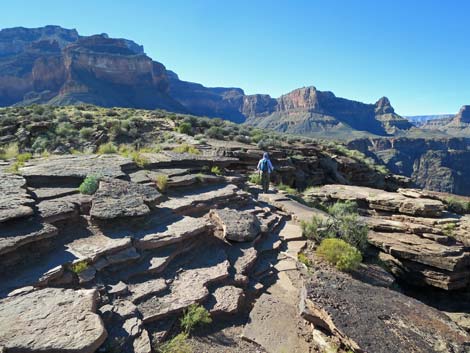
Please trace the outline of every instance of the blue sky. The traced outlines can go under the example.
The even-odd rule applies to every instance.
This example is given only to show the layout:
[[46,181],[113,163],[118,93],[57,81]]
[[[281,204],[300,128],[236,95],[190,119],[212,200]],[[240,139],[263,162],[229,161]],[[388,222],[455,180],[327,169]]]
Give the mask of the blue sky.
[[313,85],[319,89],[333,91],[335,95],[370,103],[385,95],[390,99],[397,112],[403,115],[454,113],[464,104],[470,104],[470,27],[468,21],[470,2],[466,0],[373,0],[240,0],[236,1],[212,0],[173,0],[169,1],[147,0],[81,0],[77,1],[41,0],[2,2],[0,28],[17,26],[32,27],[55,24],[68,28],[76,28],[82,36],[105,32],[114,37],[124,37],[143,44],[148,55],[178,73],[181,79],[202,83],[207,86],[231,86],[243,88],[246,93],[268,93],[275,97],[299,87]]

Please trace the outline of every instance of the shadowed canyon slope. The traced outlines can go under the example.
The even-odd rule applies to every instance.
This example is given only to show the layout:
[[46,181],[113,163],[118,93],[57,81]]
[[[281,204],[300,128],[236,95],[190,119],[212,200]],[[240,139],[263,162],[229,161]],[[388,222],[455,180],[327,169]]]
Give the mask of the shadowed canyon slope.
[[315,87],[306,87],[295,90],[276,99],[264,94],[246,95],[241,88],[208,88],[199,84],[180,80],[176,74],[167,70],[164,65],[148,57],[140,46],[130,40],[110,38],[105,34],[82,37],[74,30],[68,30],[54,25],[35,29],[13,28],[0,31],[0,106],[42,103],[61,105],[87,103],[108,107],[117,106],[151,109],[159,108],[177,112],[186,112],[201,116],[222,117],[239,123],[245,121],[252,125],[271,128],[279,131],[309,135],[324,134],[338,135],[358,130],[365,134],[388,135],[400,130],[407,130],[413,125],[395,113],[387,98],[381,98],[376,104],[366,104],[337,97],[331,92],[318,91]]

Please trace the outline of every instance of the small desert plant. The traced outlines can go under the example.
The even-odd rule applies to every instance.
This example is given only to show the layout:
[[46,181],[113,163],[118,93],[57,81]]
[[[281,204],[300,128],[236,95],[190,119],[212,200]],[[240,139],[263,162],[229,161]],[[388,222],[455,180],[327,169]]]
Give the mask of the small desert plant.
[[99,146],[97,153],[100,154],[112,154],[117,153],[117,149],[116,147],[113,143],[109,142]]
[[189,335],[196,327],[208,324],[212,322],[209,312],[203,307],[197,304],[192,304],[186,309],[182,318],[180,322],[182,328],[185,333]]
[[84,271],[88,268],[88,263],[85,261],[77,261],[79,262],[72,263],[70,266],[71,271],[77,274],[79,274]]
[[164,174],[159,174],[161,175],[157,175],[155,182],[157,187],[161,192],[165,192],[167,188],[168,178],[168,176]]
[[146,166],[149,162],[149,160],[145,157],[138,151],[133,151],[130,156],[132,160],[136,163],[136,165],[142,168]]
[[98,177],[93,175],[88,175],[85,179],[81,184],[79,187],[79,192],[83,194],[91,195],[95,193],[98,188],[99,183],[99,179]]
[[304,221],[301,222],[302,233],[305,238],[312,240],[316,243],[320,243],[324,238],[333,237],[335,236],[332,232],[330,233],[329,223],[328,221],[316,216],[313,216],[310,222]]
[[14,158],[19,154],[19,148],[17,143],[12,143],[3,148],[0,148],[0,159],[6,160]]
[[303,253],[299,253],[297,256],[298,261],[305,265],[305,266],[310,267],[312,264],[309,258]]
[[22,153],[17,155],[16,158],[17,162],[24,164],[24,163],[28,161],[32,158],[32,154],[28,152],[26,153]]
[[470,202],[466,202],[462,200],[460,200],[454,197],[450,197],[445,200],[447,207],[450,211],[460,214],[465,214],[470,212]]
[[278,189],[284,191],[288,194],[297,195],[298,193],[298,191],[297,190],[293,188],[288,185],[282,183],[282,182],[277,185],[277,187]]
[[197,148],[191,145],[187,144],[183,144],[174,148],[173,147],[173,151],[177,153],[186,153],[198,155],[200,152]]
[[248,180],[249,182],[254,184],[261,185],[261,177],[260,173],[252,173],[248,178]]
[[448,223],[443,226],[442,230],[444,234],[445,235],[449,237],[455,237],[454,232],[457,226],[455,223]]
[[221,176],[223,174],[221,168],[218,166],[213,166],[211,169],[211,173],[217,175],[217,176]]
[[191,347],[187,341],[188,335],[184,333],[180,333],[174,337],[170,340],[154,348],[157,353],[192,353],[193,351]]
[[335,266],[342,271],[351,271],[357,268],[362,261],[362,257],[360,251],[354,247],[350,245],[341,239],[335,239],[332,238],[328,239],[324,239],[319,246],[316,251],[317,255]]
[[80,138],[84,139],[82,140],[87,140],[91,138],[93,134],[94,130],[93,128],[87,127],[82,127],[79,132]]

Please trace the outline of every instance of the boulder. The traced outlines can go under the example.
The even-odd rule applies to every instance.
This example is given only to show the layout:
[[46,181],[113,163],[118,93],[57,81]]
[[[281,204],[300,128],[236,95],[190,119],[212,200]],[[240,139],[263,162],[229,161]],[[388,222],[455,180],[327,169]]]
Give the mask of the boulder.
[[231,241],[240,242],[253,241],[261,232],[261,224],[257,217],[248,211],[243,211],[227,208],[219,209],[211,210],[210,216],[217,228],[221,229],[221,237]]
[[106,338],[107,334],[100,317],[95,313],[97,294],[96,290],[77,290],[54,288],[47,288],[17,295],[0,300],[0,347],[5,347],[6,351],[17,352],[69,352],[94,353]]
[[221,314],[233,314],[238,312],[242,300],[244,295],[242,289],[232,286],[225,286],[216,289],[213,294],[207,305],[209,312],[214,315]]
[[122,217],[144,216],[150,213],[150,206],[152,206],[162,199],[162,195],[153,187],[115,179],[106,178],[100,181],[99,188],[93,197],[92,206],[89,214],[95,219],[106,220]]

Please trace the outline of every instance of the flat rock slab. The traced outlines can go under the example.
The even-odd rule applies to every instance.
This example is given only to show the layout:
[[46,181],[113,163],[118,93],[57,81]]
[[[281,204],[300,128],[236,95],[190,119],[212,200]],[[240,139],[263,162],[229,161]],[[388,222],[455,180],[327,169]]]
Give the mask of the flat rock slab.
[[31,219],[17,224],[9,224],[0,226],[0,255],[2,255],[14,251],[24,245],[45,239],[57,236],[58,234],[58,229],[50,224],[42,223],[35,219]]
[[210,155],[183,153],[178,153],[170,151],[163,151],[160,153],[144,153],[142,154],[148,162],[146,166],[148,169],[161,168],[198,167],[202,167],[215,165],[222,166],[227,166],[234,162],[238,162],[237,158],[226,157]]
[[210,225],[207,219],[203,218],[194,218],[189,216],[185,216],[180,219],[167,225],[159,225],[146,231],[141,231],[135,235],[137,239],[137,247],[141,249],[153,249],[180,242],[204,233],[208,230]]
[[0,347],[4,347],[7,352],[71,352],[91,353],[96,351],[106,338],[107,334],[100,317],[95,313],[95,302],[97,298],[97,292],[93,290],[77,290],[53,288],[47,288],[40,290],[21,294],[0,300]]
[[326,218],[330,216],[322,211],[309,207],[278,193],[263,193],[258,196],[258,200],[268,203],[276,208],[281,210],[292,216],[293,219],[298,222],[305,221],[311,221],[312,217],[315,216],[322,218]]
[[47,187],[43,188],[31,189],[32,192],[35,196],[38,201],[42,201],[47,200],[58,198],[65,196],[72,195],[78,193],[78,189],[77,188],[55,187]]
[[218,187],[201,187],[201,189],[178,195],[173,195],[168,201],[162,202],[159,206],[162,208],[167,208],[178,214],[189,210],[193,211],[204,207],[208,208],[217,204],[218,203],[226,204],[237,197],[237,192],[240,191],[238,187],[232,184]]
[[244,293],[242,289],[237,287],[231,286],[225,286],[216,289],[212,295],[207,307],[211,314],[217,315],[218,314],[233,314],[238,312]]
[[297,326],[299,318],[296,306],[290,304],[270,294],[264,293],[256,301],[249,317],[249,322],[245,325],[242,336],[245,339],[256,343],[263,347],[267,352],[274,353],[282,353],[286,352],[295,353],[304,353],[309,351],[308,345],[298,334]]
[[111,179],[107,178],[99,182],[99,188],[93,197],[92,206],[89,214],[94,218],[102,220],[109,220],[121,217],[126,217],[143,216],[150,213],[150,206],[154,205],[164,197],[154,188],[149,186],[116,179]]
[[31,206],[34,204],[34,200],[29,196],[25,187],[26,182],[24,178],[21,176],[5,173],[0,173],[0,223],[14,219],[26,217],[33,215],[34,212]]
[[293,222],[286,222],[286,223],[282,229],[280,230],[279,235],[280,238],[286,241],[301,240],[303,239],[303,234],[301,226],[297,224],[291,223]]
[[215,209],[210,211],[210,217],[212,220],[221,231],[221,237],[231,241],[240,242],[253,241],[261,232],[261,224],[257,217],[248,211],[243,211],[227,208],[222,209]]
[[91,204],[91,195],[74,194],[58,198],[41,201],[37,206],[39,214],[45,222],[49,222],[52,223],[69,219],[79,215],[79,213],[87,211]]
[[159,279],[154,279],[150,280],[137,284],[130,285],[130,290],[132,294],[132,302],[136,303],[149,296],[151,296],[161,292],[168,288],[165,280],[161,278],[157,278]]
[[118,155],[65,155],[63,156],[55,156],[43,159],[31,160],[27,167],[20,168],[20,173],[28,180],[28,185],[33,187],[68,186],[78,187],[87,175],[95,175],[105,177],[118,178],[122,178],[126,176],[125,171],[131,170],[136,167],[132,160]]
[[436,352],[470,352],[470,335],[454,323],[444,314],[433,308],[400,293],[380,286],[374,286],[364,283],[334,269],[326,266],[319,266],[311,271],[308,280],[301,302],[301,313],[304,318],[318,326],[322,327],[336,336],[348,347],[354,351],[379,353],[400,352],[432,353]]

